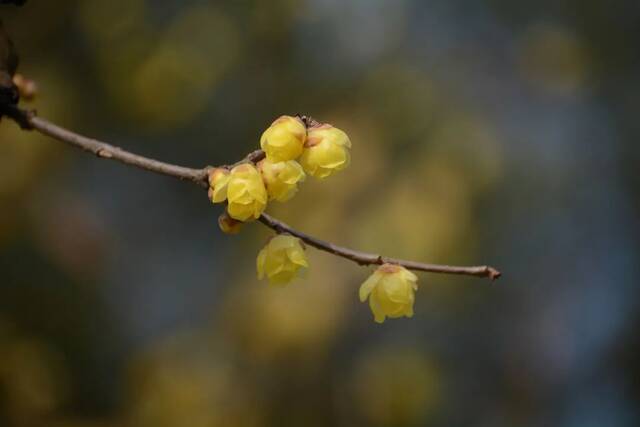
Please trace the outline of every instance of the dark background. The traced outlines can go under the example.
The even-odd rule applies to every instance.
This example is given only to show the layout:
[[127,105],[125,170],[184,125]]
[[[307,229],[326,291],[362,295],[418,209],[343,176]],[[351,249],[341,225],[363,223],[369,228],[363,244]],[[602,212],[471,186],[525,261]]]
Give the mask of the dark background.
[[163,160],[194,167],[234,162],[257,147],[260,134],[279,114],[308,114],[346,130],[353,141],[352,167],[320,183],[309,179],[291,203],[270,206],[268,211],[304,231],[355,248],[429,262],[494,265],[505,274],[496,284],[480,279],[421,274],[415,317],[375,324],[368,307],[358,302],[357,289],[372,270],[311,250],[307,277],[281,290],[255,279],[255,257],[269,233],[258,224],[248,225],[240,236],[221,235],[216,224],[219,211],[196,186],[93,158],[40,135],[22,132],[11,121],[0,122],[0,426],[149,427],[378,425],[383,426],[635,426],[639,424],[639,264],[640,2],[628,1],[299,0],[239,1],[118,0],[30,1],[21,8],[0,5],[0,14],[21,55],[20,71],[37,82],[41,91],[32,105],[40,115],[75,130]]

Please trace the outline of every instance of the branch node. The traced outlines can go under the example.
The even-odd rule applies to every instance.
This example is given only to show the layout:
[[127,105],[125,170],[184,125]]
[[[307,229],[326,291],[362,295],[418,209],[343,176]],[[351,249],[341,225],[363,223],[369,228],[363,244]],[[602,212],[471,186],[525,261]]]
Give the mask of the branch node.
[[33,130],[34,128],[31,122],[34,117],[36,117],[36,110],[25,110],[21,109],[15,105],[9,104],[0,104],[0,118],[4,115],[10,118],[24,130]]
[[113,155],[109,150],[102,148],[97,151],[96,155],[99,157],[107,159],[113,158]]

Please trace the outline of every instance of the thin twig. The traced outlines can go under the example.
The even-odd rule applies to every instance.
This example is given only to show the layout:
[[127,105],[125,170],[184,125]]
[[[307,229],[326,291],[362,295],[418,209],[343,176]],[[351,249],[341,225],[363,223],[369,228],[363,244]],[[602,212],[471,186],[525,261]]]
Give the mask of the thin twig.
[[[11,117],[26,129],[32,129],[58,140],[69,144],[91,153],[101,158],[109,159],[146,170],[190,181],[204,187],[208,187],[208,173],[211,168],[193,169],[162,162],[132,153],[107,143],[77,134],[27,112],[20,110],[20,114]],[[401,265],[412,270],[438,273],[464,275],[489,278],[495,280],[502,274],[491,266],[473,266],[469,267],[429,264],[386,257],[380,255],[356,251],[327,242],[301,232],[267,214],[263,214],[259,219],[261,223],[279,233],[286,233],[296,236],[309,245],[321,250],[352,261],[360,265],[381,265],[387,263]],[[231,167],[242,163],[251,162],[255,163],[264,158],[264,153],[259,149],[247,155],[242,161],[223,167]]]
[[266,157],[266,153],[263,150],[259,149],[250,153],[241,160],[231,165],[225,166],[229,169],[231,169],[236,166],[240,165],[244,163],[252,163],[256,164],[260,161],[264,159]]
[[208,179],[207,168],[201,169],[195,169],[184,167],[162,162],[135,154],[101,141],[83,136],[63,128],[36,116],[30,116],[28,119],[29,123],[34,130],[58,140],[72,145],[89,152],[101,158],[114,160],[143,169],[154,172],[175,177],[184,180],[192,181],[204,187],[208,187]]
[[352,261],[360,265],[381,265],[386,263],[400,265],[412,270],[422,271],[436,273],[467,275],[481,277],[487,277],[494,280],[500,277],[501,273],[492,267],[488,266],[475,266],[469,267],[453,266],[421,263],[412,261],[386,257],[376,254],[357,251],[349,248],[339,246],[332,243],[314,237],[294,229],[285,223],[264,213],[259,219],[263,224],[279,233],[287,233],[296,236],[309,245],[321,250]]

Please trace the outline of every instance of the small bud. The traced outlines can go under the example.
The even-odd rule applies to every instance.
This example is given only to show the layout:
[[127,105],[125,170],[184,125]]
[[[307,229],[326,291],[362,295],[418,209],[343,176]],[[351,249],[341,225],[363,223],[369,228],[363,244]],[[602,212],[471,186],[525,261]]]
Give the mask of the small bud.
[[302,153],[306,137],[306,128],[303,122],[299,118],[290,116],[281,116],[262,134],[260,142],[261,148],[265,152],[267,159],[275,163],[278,162],[297,159]]
[[226,211],[218,217],[218,223],[219,227],[225,234],[238,234],[240,231],[244,223],[240,221],[234,219],[230,217]]
[[227,188],[230,177],[230,172],[223,168],[216,168],[209,172],[209,196],[210,200],[214,203],[219,203],[224,202],[227,198]]
[[235,167],[230,172],[226,186],[226,195],[228,202],[227,211],[232,218],[241,221],[246,221],[250,219],[257,219],[265,209],[267,204],[267,193],[262,178],[260,174],[253,164],[246,163]]
[[303,169],[296,161],[292,160],[274,163],[267,159],[265,159],[258,163],[258,168],[262,175],[267,191],[270,200],[276,200],[280,202],[284,202],[289,200],[295,195],[298,190],[297,182],[303,182],[306,177]]
[[30,101],[34,100],[36,95],[38,91],[37,84],[32,80],[26,78],[21,74],[15,74],[13,77],[13,83],[18,89],[20,96],[20,98],[26,101]]
[[368,296],[370,307],[374,315],[374,320],[378,323],[384,322],[385,318],[412,317],[415,296],[414,294],[417,289],[417,276],[402,266],[391,264],[383,264],[362,284],[359,291],[359,295],[361,302],[365,302]]
[[300,163],[307,173],[317,178],[323,179],[335,172],[346,168],[350,162],[350,153],[351,143],[349,138],[345,132],[328,124],[325,124],[308,129],[308,134],[303,153],[300,159]]
[[266,275],[271,285],[285,285],[292,281],[296,276],[301,267],[309,268],[305,252],[301,241],[296,237],[288,235],[276,235],[259,253],[257,259],[257,265],[258,279],[263,279]]

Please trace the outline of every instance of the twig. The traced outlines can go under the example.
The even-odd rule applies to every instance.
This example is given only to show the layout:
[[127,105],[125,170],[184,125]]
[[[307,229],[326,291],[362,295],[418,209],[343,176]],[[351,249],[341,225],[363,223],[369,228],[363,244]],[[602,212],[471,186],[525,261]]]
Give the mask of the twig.
[[[91,153],[101,158],[109,159],[146,170],[193,182],[203,187],[208,187],[208,173],[211,168],[193,169],[162,162],[132,153],[107,143],[80,135],[56,125],[44,119],[22,110],[18,110],[19,114],[11,117],[25,129],[32,129],[58,140],[69,144]],[[469,267],[429,264],[386,257],[380,255],[356,251],[327,242],[301,232],[267,214],[263,214],[259,219],[261,223],[279,233],[286,233],[296,236],[309,245],[321,250],[352,261],[360,265],[380,265],[387,263],[402,265],[408,269],[427,272],[485,277],[495,280],[502,274],[491,266],[473,266]],[[241,163],[250,162],[254,163],[264,158],[264,153],[259,149],[247,155],[242,161],[223,167],[232,167]]]
[[296,236],[309,245],[321,250],[352,261],[360,265],[381,265],[387,263],[401,265],[408,269],[436,273],[467,275],[481,277],[487,277],[494,280],[500,277],[501,273],[492,267],[488,266],[480,266],[464,267],[422,263],[394,258],[386,257],[376,254],[362,252],[336,245],[330,242],[324,241],[294,229],[285,223],[270,216],[263,213],[259,220],[263,224],[279,233],[287,233]]
[[266,157],[266,153],[263,150],[259,149],[254,151],[250,153],[243,159],[231,165],[227,166],[227,168],[231,169],[234,167],[244,163],[248,163],[250,162],[256,164],[260,161],[264,159]]
[[207,168],[201,169],[194,169],[166,163],[145,157],[126,151],[120,148],[107,143],[80,135],[56,125],[44,119],[32,115],[28,117],[28,122],[33,129],[60,141],[65,142],[102,158],[115,160],[126,164],[150,171],[175,177],[184,180],[192,181],[203,187],[208,187],[208,175]]

